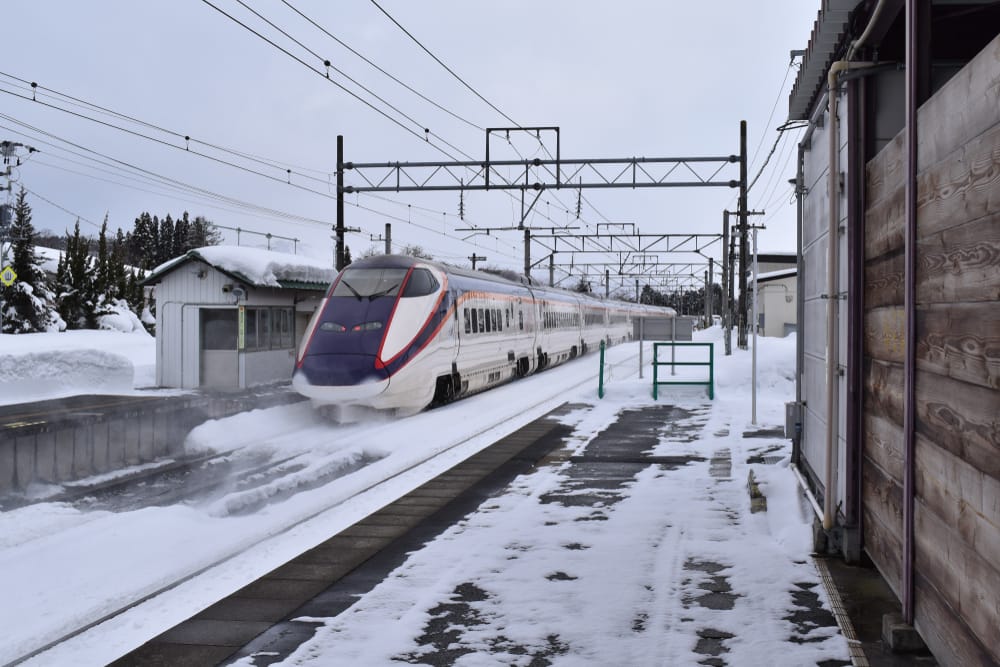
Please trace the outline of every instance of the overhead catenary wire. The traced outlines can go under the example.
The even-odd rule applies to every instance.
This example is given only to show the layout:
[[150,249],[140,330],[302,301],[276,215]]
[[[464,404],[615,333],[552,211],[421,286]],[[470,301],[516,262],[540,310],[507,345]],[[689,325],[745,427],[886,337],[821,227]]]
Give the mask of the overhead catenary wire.
[[375,7],[381,11],[384,15],[425,52],[464,86],[514,126],[521,127],[520,125],[487,99],[463,79],[435,55],[389,13],[374,0],[370,0]]
[[387,71],[338,38],[321,25],[286,0],[280,1],[305,20],[337,43],[384,75],[430,104],[460,121],[479,131],[485,131],[485,128],[480,126],[432,100]]
[[[408,133],[427,143],[451,159],[457,159],[441,147],[430,141],[428,137],[422,136],[416,131],[401,122],[345,86],[328,77],[325,73],[315,68],[305,61],[267,37],[214,4],[208,0],[201,0],[202,2],[299,63],[314,73],[328,81]],[[415,124],[421,127],[425,127],[416,122],[411,120]]]

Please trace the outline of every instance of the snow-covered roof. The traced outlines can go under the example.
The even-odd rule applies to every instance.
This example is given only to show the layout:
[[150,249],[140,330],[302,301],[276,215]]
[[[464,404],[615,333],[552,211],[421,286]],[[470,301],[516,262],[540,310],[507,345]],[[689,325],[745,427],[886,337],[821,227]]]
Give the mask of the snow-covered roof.
[[765,282],[771,280],[776,280],[781,278],[792,277],[796,276],[797,272],[797,268],[791,268],[789,269],[782,269],[758,274],[757,281],[760,282]]
[[242,246],[208,246],[191,250],[156,267],[144,282],[149,285],[160,282],[164,276],[189,261],[200,261],[240,281],[256,287],[291,287],[325,289],[333,281],[337,272],[328,262],[308,257]]

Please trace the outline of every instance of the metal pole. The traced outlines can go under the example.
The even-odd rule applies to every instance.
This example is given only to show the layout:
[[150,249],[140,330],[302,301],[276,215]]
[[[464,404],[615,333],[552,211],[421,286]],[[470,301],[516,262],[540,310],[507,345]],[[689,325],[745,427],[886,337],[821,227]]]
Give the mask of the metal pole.
[[549,286],[554,288],[554,269],[555,271],[554,262],[554,254],[556,253],[551,253],[549,257]]
[[610,294],[610,272],[607,268],[605,271],[605,297],[608,298]]
[[723,298],[724,351],[727,356],[731,355],[731,338],[732,314],[731,305],[732,295],[731,291],[730,242],[729,210],[725,210],[723,214],[723,245],[722,254],[723,276],[722,280]]
[[530,280],[530,270],[531,266],[530,253],[530,229],[524,229],[524,277]]
[[335,261],[335,267],[337,271],[343,270],[344,264],[344,171],[343,148],[343,135],[337,135],[336,142],[336,169],[337,191],[335,241],[336,250]]
[[676,336],[676,318],[672,318],[671,323],[672,328],[671,335],[671,375],[676,375],[675,364]]
[[636,304],[640,303],[640,296],[639,281],[637,278],[635,282]]
[[752,324],[753,334],[752,365],[752,425],[757,425],[757,413],[756,409],[757,395],[757,337],[758,301],[758,287],[757,228],[752,229],[753,239],[753,320]]
[[707,326],[712,326],[714,314],[714,282],[714,257],[709,257],[709,265],[707,285],[707,296],[706,296],[708,316]]
[[640,317],[639,320],[639,379],[643,379],[643,357],[644,335],[644,317]]
[[747,191],[747,160],[746,156],[747,132],[746,120],[740,122],[740,172],[738,210],[740,237],[740,257],[739,284],[740,288],[738,320],[738,344],[741,349],[746,349],[747,345],[747,274],[746,269],[748,222]]
[[392,250],[391,237],[391,223],[385,223],[385,254],[391,254]]

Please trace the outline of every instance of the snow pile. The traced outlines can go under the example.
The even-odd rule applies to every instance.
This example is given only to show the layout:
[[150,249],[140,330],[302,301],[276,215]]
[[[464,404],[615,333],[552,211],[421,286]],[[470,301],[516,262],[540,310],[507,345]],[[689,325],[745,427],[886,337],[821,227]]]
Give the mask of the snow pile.
[[[78,394],[106,393],[129,394],[137,387],[152,386],[155,382],[155,339],[147,334],[140,324],[130,332],[85,330],[29,334],[0,334],[0,405],[63,397]],[[123,329],[128,323],[119,323]]]
[[98,317],[98,323],[99,329],[104,330],[116,331],[124,333],[140,332],[145,333],[146,331],[142,323],[124,300],[120,299],[116,299],[110,305],[106,307],[107,312]]

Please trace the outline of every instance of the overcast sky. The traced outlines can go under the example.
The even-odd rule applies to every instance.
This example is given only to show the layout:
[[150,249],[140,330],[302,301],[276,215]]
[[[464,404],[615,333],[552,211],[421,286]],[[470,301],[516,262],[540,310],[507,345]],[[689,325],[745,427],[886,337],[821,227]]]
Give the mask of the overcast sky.
[[[331,257],[337,134],[343,135],[348,162],[441,161],[484,157],[486,127],[560,126],[561,156],[571,159],[714,156],[738,153],[740,119],[749,121],[750,178],[756,174],[786,118],[788,93],[795,75],[788,52],[805,47],[820,2],[805,0],[646,1],[514,0],[505,3],[380,0],[243,0],[309,50],[302,47],[233,0],[5,0],[4,54],[0,74],[0,137],[39,148],[14,174],[28,190],[36,227],[62,233],[80,217],[83,233],[94,233],[107,213],[111,227],[129,228],[140,212],[203,215],[218,224],[300,239],[296,250],[317,257]],[[475,235],[457,229],[517,225],[521,198],[493,191],[465,194],[462,220],[458,192],[349,195],[346,224],[362,229],[346,238],[355,257],[371,247],[390,222],[394,244],[418,244],[440,259],[467,266],[472,253],[487,257],[486,264],[522,268],[522,235],[514,230]],[[735,207],[736,192],[726,188],[585,190],[578,220],[576,190],[545,191],[527,222],[532,227],[571,226],[590,233],[605,223],[634,223],[642,233],[719,233],[723,209]],[[750,208],[767,210],[760,251],[792,251],[795,247],[795,209],[790,200],[797,132],[787,132],[751,194]],[[552,135],[543,135],[545,147],[530,136],[490,144],[494,159],[547,158],[555,149]],[[418,96],[346,49],[302,15],[424,97]],[[215,9],[213,4],[303,61],[298,62]],[[69,114],[67,110],[150,137],[156,142]],[[454,72],[468,87],[427,54],[387,14]],[[230,167],[195,152],[266,174],[269,178]],[[263,245],[266,239],[243,232],[240,243]],[[97,105],[149,125],[141,125],[85,105]],[[388,108],[343,75],[347,75],[392,105]],[[736,167],[722,171],[723,180],[739,177]],[[697,261],[689,254],[659,261]],[[326,79],[323,59],[336,67]],[[258,157],[256,162],[215,147]],[[272,248],[293,249],[272,238]],[[721,243],[708,252],[721,259]]]

